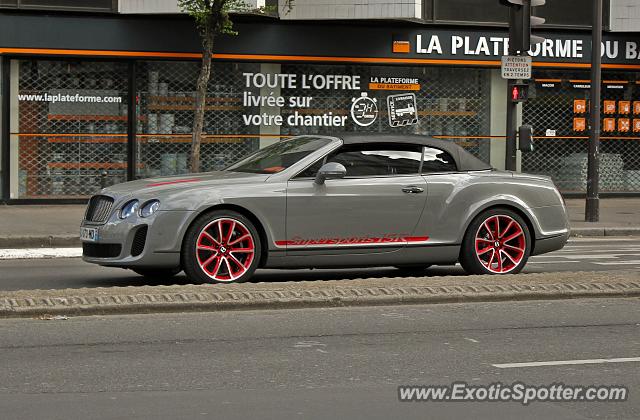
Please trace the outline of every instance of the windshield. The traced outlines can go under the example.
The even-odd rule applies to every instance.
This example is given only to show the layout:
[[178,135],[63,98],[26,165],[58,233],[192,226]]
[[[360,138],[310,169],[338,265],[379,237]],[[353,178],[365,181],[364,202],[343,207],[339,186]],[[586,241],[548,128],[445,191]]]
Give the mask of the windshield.
[[265,174],[281,172],[302,159],[331,142],[330,139],[306,136],[284,140],[264,148],[226,169],[227,171],[257,173]]

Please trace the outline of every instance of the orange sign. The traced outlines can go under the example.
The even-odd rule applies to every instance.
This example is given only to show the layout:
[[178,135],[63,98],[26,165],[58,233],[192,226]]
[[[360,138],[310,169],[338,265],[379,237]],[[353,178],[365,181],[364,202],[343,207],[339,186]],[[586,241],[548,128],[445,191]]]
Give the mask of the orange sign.
[[400,84],[378,83],[369,83],[369,90],[393,90],[416,91],[420,91],[420,84]]
[[629,132],[630,130],[630,119],[628,118],[622,118],[618,119],[618,131],[621,132]]
[[586,119],[584,118],[574,118],[573,121],[573,130],[576,131],[585,131],[586,129]]
[[618,106],[618,113],[621,114],[629,114],[631,110],[630,111],[631,106],[631,102],[629,101],[619,101]]
[[607,114],[615,114],[616,112],[616,101],[612,100],[605,100],[604,103],[604,113]]
[[616,119],[614,118],[605,118],[603,121],[603,131],[610,132],[611,132],[615,131],[616,127]]
[[639,115],[640,115],[640,101],[634,101],[633,104],[633,110],[634,114]]
[[633,122],[633,131],[636,132],[640,132],[640,119],[634,119]]
[[585,113],[587,105],[586,104],[586,100],[582,99],[577,99],[573,101],[573,109],[574,113]]
[[392,52],[395,53],[409,53],[410,51],[410,45],[409,41],[394,40],[392,46]]

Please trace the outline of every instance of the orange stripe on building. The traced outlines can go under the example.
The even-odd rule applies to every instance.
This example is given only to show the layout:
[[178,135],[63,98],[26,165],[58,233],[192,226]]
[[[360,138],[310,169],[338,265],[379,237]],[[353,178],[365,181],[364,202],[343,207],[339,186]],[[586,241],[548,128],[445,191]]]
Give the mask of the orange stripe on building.
[[[336,56],[316,56],[282,55],[213,53],[213,59],[233,60],[280,61],[321,62],[338,62],[384,64],[423,64],[446,65],[468,65],[491,66],[497,67],[501,65],[500,60],[476,60],[442,59],[398,58],[360,57]],[[55,49],[33,48],[0,48],[0,54],[54,55],[117,57],[168,58],[185,58],[198,59],[202,57],[202,53],[162,52],[133,51],[99,50]],[[591,68],[590,63],[557,62],[535,61],[533,67],[583,68]],[[640,70],[640,64],[608,64],[602,64],[602,68]]]

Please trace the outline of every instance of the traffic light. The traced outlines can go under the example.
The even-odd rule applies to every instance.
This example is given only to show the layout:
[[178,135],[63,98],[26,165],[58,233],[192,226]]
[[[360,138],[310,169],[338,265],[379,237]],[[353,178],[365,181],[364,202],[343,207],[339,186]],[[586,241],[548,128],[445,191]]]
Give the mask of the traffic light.
[[512,102],[525,102],[528,98],[528,93],[529,85],[525,83],[517,83],[512,85],[510,98]]
[[527,52],[531,46],[544,41],[542,37],[531,35],[531,28],[541,25],[545,22],[544,18],[531,15],[531,7],[541,6],[545,4],[547,0],[500,0],[500,3],[510,7],[509,16],[510,20],[509,31],[509,37],[510,41],[509,48],[509,53],[513,55]]

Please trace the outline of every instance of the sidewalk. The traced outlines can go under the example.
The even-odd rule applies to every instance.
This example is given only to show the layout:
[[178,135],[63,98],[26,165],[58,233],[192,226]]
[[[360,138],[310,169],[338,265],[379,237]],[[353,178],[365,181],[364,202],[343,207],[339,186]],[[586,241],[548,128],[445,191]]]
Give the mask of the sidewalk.
[[[54,247],[79,246],[80,242],[78,238],[79,226],[84,214],[85,205],[60,205],[0,206],[0,248],[39,247]],[[600,223],[590,223],[584,222],[584,199],[567,199],[567,205],[570,215],[573,236],[617,236],[640,235],[640,198],[610,198],[601,200],[600,209]]]

